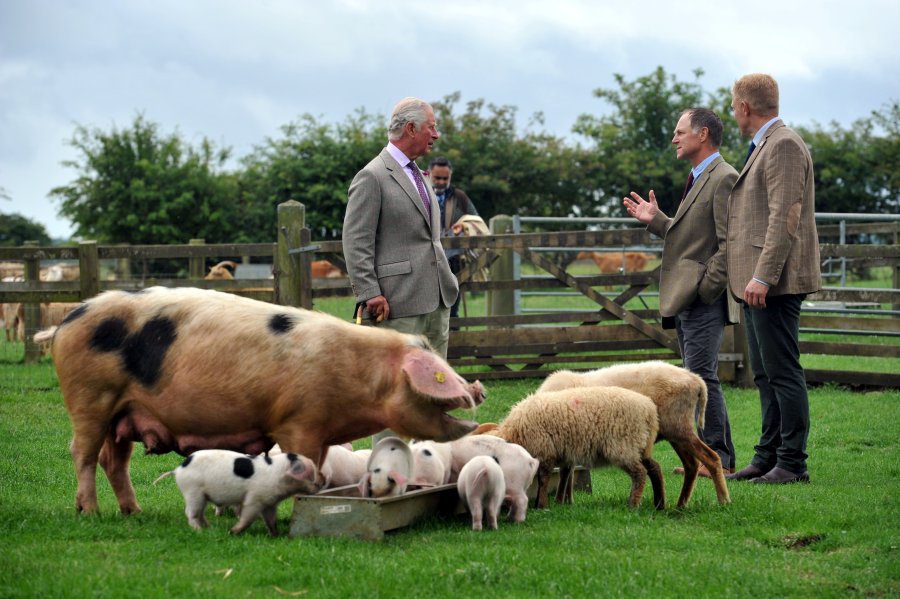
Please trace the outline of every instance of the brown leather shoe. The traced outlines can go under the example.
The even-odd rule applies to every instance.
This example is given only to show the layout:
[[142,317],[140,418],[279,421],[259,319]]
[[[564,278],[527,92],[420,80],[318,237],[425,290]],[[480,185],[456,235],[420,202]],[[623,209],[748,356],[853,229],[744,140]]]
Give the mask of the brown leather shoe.
[[[701,465],[698,470],[698,474],[699,476],[712,479],[713,477],[705,465]],[[685,471],[683,467],[675,467],[673,470],[673,474],[680,475],[684,475]],[[723,468],[723,471],[726,476],[735,472],[734,468]]]
[[810,479],[807,471],[798,474],[779,467],[775,467],[767,473],[761,476],[751,479],[750,482],[758,484],[788,484],[800,482],[809,483]]
[[752,464],[734,473],[726,475],[726,479],[731,480],[750,480],[761,476],[767,473],[767,470],[764,470]]

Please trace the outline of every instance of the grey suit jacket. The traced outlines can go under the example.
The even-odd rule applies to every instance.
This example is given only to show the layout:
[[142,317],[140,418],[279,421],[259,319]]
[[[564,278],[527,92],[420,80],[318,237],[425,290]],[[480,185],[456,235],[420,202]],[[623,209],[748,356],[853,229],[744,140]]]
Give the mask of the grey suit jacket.
[[768,296],[813,293],[821,288],[819,245],[815,219],[815,199],[813,165],[807,146],[797,133],[786,127],[780,119],[771,126],[744,166],[734,186],[729,200],[727,234],[727,268],[730,291],[736,298],[741,299],[750,280],[755,277],[769,284]]
[[[709,164],[694,183],[688,194],[680,204],[674,217],[670,218],[660,211],[647,226],[648,230],[664,239],[660,281],[660,315],[668,317],[674,316],[688,307],[699,297],[706,304],[714,303],[727,287],[725,235],[727,223],[727,201],[738,175],[737,171],[719,156]],[[739,322],[739,307],[732,300],[729,304],[729,322]]]
[[451,271],[440,242],[439,207],[430,186],[426,185],[432,206],[430,222],[417,190],[401,166],[385,148],[356,175],[351,183],[342,236],[344,255],[352,288],[358,303],[383,294],[390,304],[390,317],[405,317],[431,313],[441,305],[451,307],[459,292],[457,280]]

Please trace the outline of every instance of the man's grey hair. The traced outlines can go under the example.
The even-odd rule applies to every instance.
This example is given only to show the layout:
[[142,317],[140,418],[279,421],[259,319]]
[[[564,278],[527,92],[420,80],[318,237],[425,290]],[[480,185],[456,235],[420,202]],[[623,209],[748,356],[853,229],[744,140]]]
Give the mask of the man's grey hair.
[[406,124],[412,122],[418,130],[425,122],[427,109],[430,105],[424,101],[414,97],[407,97],[398,102],[393,110],[388,131],[388,140],[395,141],[401,137]]

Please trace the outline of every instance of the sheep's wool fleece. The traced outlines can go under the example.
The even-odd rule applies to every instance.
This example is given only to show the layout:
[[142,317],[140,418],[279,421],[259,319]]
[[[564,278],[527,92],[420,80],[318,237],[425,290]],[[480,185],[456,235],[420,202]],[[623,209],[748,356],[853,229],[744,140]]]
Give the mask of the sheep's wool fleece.
[[544,462],[595,465],[633,463],[650,456],[658,429],[657,408],[649,398],[634,391],[618,387],[578,387],[559,391],[534,393],[516,404],[498,428],[497,434],[508,441],[522,445],[535,457]]
[[703,429],[707,398],[706,385],[702,378],[686,369],[661,361],[648,361],[637,363],[621,364],[581,373],[564,370],[558,371],[549,376],[536,392],[555,391],[575,387],[602,386],[618,386],[638,392],[652,399],[659,409],[660,427],[663,432],[681,429],[686,424],[693,425],[695,413],[700,417],[699,427]]

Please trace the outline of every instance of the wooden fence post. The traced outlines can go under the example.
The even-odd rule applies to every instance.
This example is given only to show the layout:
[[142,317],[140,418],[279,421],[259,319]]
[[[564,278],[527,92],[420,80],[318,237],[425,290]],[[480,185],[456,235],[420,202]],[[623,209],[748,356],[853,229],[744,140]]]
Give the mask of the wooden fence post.
[[[895,262],[893,268],[893,274],[892,281],[894,289],[900,289],[900,262]],[[895,228],[893,242],[895,246],[900,242],[900,229]],[[896,303],[892,305],[892,310],[896,311],[900,311],[900,304]]]
[[294,200],[289,200],[277,206],[277,246],[273,270],[274,276],[275,302],[280,305],[300,306],[302,302],[301,295],[301,279],[298,266],[299,262],[289,250],[302,247],[301,231],[305,226],[305,206]]
[[[202,279],[205,275],[205,258],[201,256],[189,256],[189,279]],[[189,239],[189,245],[194,246],[201,246],[205,244],[205,239]]]
[[[488,316],[494,316],[513,315],[515,310],[515,289],[504,289],[502,290],[488,290],[486,296],[487,312]],[[513,250],[507,249],[498,251],[498,257],[492,264],[490,268],[489,281],[513,279]],[[510,234],[513,228],[513,220],[510,216],[498,215],[490,219],[490,227],[491,235]]]
[[[39,346],[33,340],[33,336],[40,328],[40,303],[23,303],[24,331],[24,360],[26,364],[38,363],[41,354]],[[24,278],[26,282],[39,284],[40,278],[40,259],[36,257],[27,257],[24,261]],[[35,241],[24,241],[23,247],[38,247],[39,243]]]
[[[116,260],[115,269],[115,277],[119,280],[129,280],[132,278],[130,257],[121,257]],[[131,244],[126,243],[116,244],[119,246],[126,247]]]
[[79,260],[80,286],[81,302],[94,297],[99,293],[99,255],[98,246],[96,241],[81,241],[79,244]]

